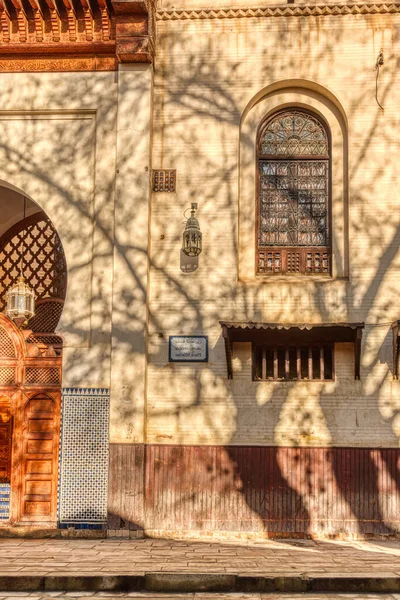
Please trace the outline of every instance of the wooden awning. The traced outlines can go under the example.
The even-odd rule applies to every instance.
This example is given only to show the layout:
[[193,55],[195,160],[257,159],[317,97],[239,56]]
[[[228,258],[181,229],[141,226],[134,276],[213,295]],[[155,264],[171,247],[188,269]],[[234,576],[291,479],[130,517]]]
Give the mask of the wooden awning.
[[277,345],[349,342],[354,343],[355,369],[355,379],[360,380],[361,341],[364,322],[352,323],[345,322],[312,324],[307,323],[297,324],[292,324],[249,322],[238,322],[220,321],[225,347],[228,379],[233,379],[232,358],[232,343],[237,342],[247,342]]

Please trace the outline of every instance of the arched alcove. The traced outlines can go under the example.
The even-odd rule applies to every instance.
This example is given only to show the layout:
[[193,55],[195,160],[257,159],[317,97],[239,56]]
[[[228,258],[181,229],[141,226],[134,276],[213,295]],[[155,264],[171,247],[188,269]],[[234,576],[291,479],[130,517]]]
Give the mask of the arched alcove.
[[[60,319],[66,294],[67,280],[67,270],[65,256],[60,238],[49,217],[31,200],[25,198],[14,190],[0,186],[0,214],[3,214],[0,225],[0,311],[5,310],[5,294],[16,282],[22,273],[26,281],[35,292],[36,298],[36,314],[25,327],[35,332],[54,332]],[[8,211],[1,212],[6,205]]]
[[[13,187],[0,185],[0,486],[3,499],[0,520],[13,524],[56,526],[58,475],[58,449],[59,445],[62,368],[62,338],[55,333],[63,309],[67,284],[67,272],[66,261],[60,238],[50,218],[35,202]],[[36,294],[36,311],[34,317],[19,329],[4,313],[7,290],[15,284],[21,274]]]

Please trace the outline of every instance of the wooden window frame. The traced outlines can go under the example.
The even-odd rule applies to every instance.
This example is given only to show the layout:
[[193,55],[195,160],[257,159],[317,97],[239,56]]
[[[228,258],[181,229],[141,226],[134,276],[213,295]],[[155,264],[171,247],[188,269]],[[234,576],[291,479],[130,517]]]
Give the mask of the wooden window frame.
[[[289,344],[272,344],[252,343],[252,380],[256,382],[296,383],[301,382],[323,382],[323,383],[335,381],[335,350],[334,343],[323,343]],[[330,348],[332,361],[332,376],[330,379],[323,377],[325,371],[324,352],[326,348]],[[320,377],[313,378],[313,360],[312,353],[313,349],[318,349],[320,358],[320,368],[319,366]],[[308,377],[301,377],[301,349],[307,349],[308,357],[307,363],[308,369]],[[294,349],[296,350],[296,365],[297,377],[290,378],[290,363],[289,352]],[[279,377],[278,350],[284,350],[285,354],[285,373],[284,377]],[[273,377],[267,377],[267,352],[273,352]],[[262,349],[261,377],[257,377],[257,351],[258,347]]]
[[[256,144],[256,207],[255,230],[255,271],[256,277],[292,276],[301,277],[309,277],[322,276],[328,278],[332,277],[332,148],[330,128],[322,117],[312,110],[308,110],[301,107],[291,106],[276,111],[261,121],[257,131]],[[288,160],[305,160],[326,160],[328,164],[328,205],[327,216],[329,229],[328,244],[324,246],[305,246],[279,245],[259,246],[260,213],[260,164],[261,160]],[[328,157],[316,155],[285,155],[273,157],[261,154],[260,149],[261,138],[269,123],[280,115],[294,111],[310,115],[320,123],[326,133],[328,145]],[[268,259],[268,253],[272,254],[272,260],[275,264],[275,268],[267,272]],[[264,262],[264,269],[260,270],[260,262],[263,258]],[[275,255],[280,254],[278,262]],[[298,264],[298,271],[294,267]],[[259,256],[264,253],[263,257]]]

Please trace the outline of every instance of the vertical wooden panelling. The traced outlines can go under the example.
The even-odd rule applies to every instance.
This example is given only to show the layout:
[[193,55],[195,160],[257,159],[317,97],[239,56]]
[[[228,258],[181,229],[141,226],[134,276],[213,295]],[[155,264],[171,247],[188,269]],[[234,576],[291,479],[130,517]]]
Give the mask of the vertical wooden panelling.
[[108,509],[108,528],[112,530],[120,529],[135,530],[143,528],[144,476],[143,470],[145,465],[144,454],[145,449],[144,445],[120,444],[110,444],[109,463],[109,486]]
[[8,396],[0,396],[0,483],[10,483],[11,475],[11,457],[12,435],[12,412],[10,400]]
[[109,529],[127,529],[144,528],[148,530],[181,531],[237,531],[266,532],[272,536],[335,535],[345,536],[361,534],[392,533],[400,531],[400,449],[330,448],[307,448],[230,446],[122,445],[112,444],[110,450],[110,506]]
[[19,442],[22,448],[20,513],[19,517],[20,521],[37,522],[56,522],[58,471],[58,457],[60,425],[59,421],[60,407],[60,393],[53,392],[51,396],[49,393],[33,393],[29,399],[23,398],[24,405],[21,411],[23,415],[22,432]]

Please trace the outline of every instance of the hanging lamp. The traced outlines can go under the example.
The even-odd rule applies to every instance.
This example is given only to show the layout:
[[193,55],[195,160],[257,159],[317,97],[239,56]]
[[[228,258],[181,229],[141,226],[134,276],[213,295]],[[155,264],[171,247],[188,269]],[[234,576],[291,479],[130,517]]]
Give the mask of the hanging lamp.
[[[20,275],[17,283],[12,286],[6,293],[6,313],[7,317],[14,321],[18,327],[22,327],[23,324],[31,319],[35,313],[35,293],[25,281],[23,274],[23,262],[25,249],[24,244],[24,236],[22,241],[23,241],[20,264]],[[26,197],[24,197],[24,221],[26,217]]]
[[197,256],[201,253],[202,249],[202,232],[201,234],[199,223],[196,217],[194,216],[197,209],[197,203],[191,203],[191,216],[187,220],[183,234],[183,238],[182,249],[185,255],[193,257]]

